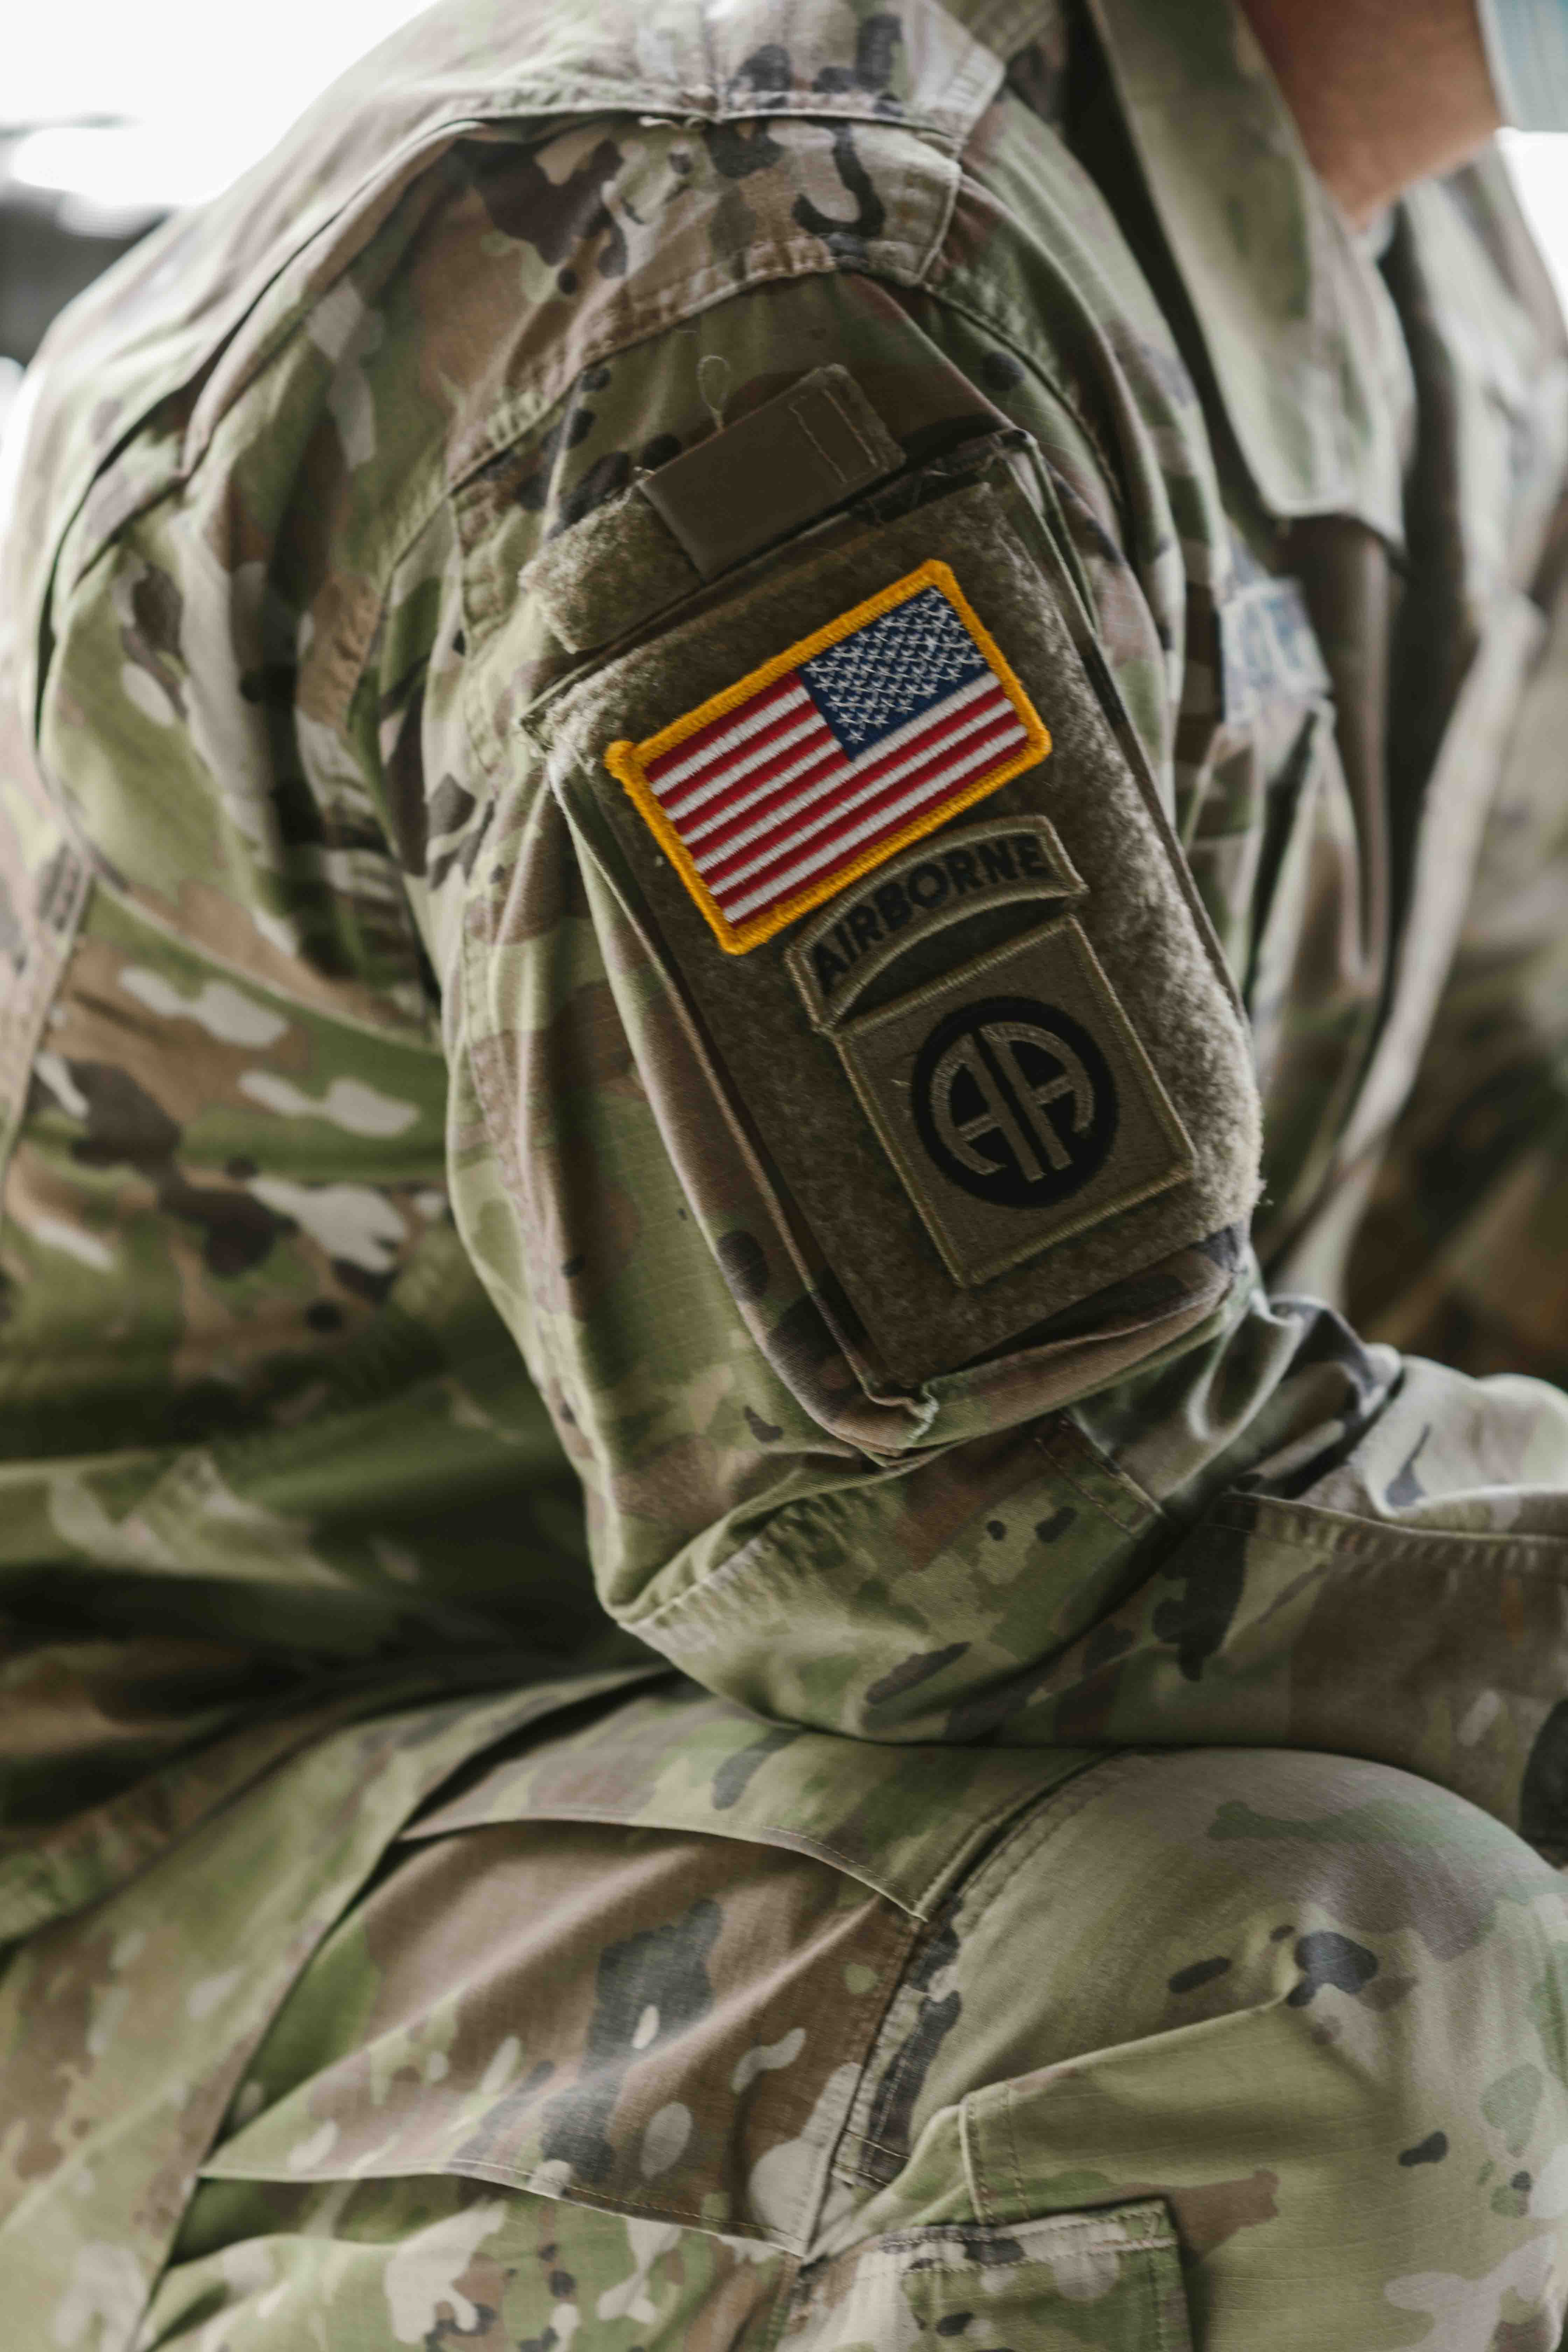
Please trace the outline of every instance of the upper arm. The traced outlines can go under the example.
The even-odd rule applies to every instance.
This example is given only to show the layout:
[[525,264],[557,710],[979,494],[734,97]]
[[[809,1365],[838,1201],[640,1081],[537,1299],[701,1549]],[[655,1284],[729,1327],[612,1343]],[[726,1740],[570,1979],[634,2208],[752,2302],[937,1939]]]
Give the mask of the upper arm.
[[[510,609],[489,593],[526,541],[517,520],[534,446],[459,494],[459,533],[485,596],[469,600],[460,688],[443,723],[425,718],[427,773],[466,756],[486,802],[431,913],[452,1061],[458,1213],[469,1247],[528,1355],[593,1495],[601,1589],[638,1626],[796,1497],[860,1490],[952,1442],[1017,1427],[1174,1342],[1214,1312],[1237,1261],[1205,1245],[1247,1218],[1256,1181],[1256,1108],[1244,1030],[1143,742],[1118,693],[1082,551],[1064,524],[1052,471],[929,331],[873,286],[839,279],[752,293],[621,357],[575,394],[584,424],[557,434],[549,497],[562,528],[535,546]],[[719,828],[658,784],[679,739],[714,742],[718,719],[806,662],[822,696],[828,640],[854,633],[870,693],[904,691],[896,612],[923,593],[964,694],[998,697],[997,753],[927,759],[910,807],[846,774],[846,810],[734,780],[738,814]],[[795,525],[721,563],[704,577],[663,467],[710,444],[696,360],[725,361],[731,421],[781,408],[770,462],[810,469],[810,424],[791,420],[789,391],[826,362],[847,372],[878,464],[843,498],[802,496]],[[573,440],[588,481],[610,435],[656,455],[649,479],[573,519]],[[942,697],[923,687],[871,725],[941,730]],[[819,856],[841,829],[855,856]]]

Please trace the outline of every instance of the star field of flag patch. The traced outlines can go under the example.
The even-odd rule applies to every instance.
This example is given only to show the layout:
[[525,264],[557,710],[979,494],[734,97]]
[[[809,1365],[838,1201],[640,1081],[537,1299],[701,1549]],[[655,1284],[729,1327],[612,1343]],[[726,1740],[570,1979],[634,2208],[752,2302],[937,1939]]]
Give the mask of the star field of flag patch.
[[1049,754],[1051,738],[1026,694],[960,590],[950,566],[931,561],[786,650],[642,742],[618,741],[605,755],[726,951],[741,955]]

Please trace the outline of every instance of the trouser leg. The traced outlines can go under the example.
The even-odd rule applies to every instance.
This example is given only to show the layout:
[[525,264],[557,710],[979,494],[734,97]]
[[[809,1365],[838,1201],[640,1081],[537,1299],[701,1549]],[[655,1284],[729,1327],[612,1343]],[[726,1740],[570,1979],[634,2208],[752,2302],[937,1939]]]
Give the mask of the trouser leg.
[[830,2221],[826,2238],[849,2259],[868,2234],[945,2221],[956,2180],[965,2207],[998,2232],[1046,2213],[1097,2213],[1153,2197],[1174,2220],[1193,2339],[1205,2352],[1300,2352],[1429,2344],[1448,2352],[1556,2352],[1568,2294],[1568,1909],[1559,1875],[1491,1819],[1428,1783],[1382,1766],[1300,1752],[1207,1750],[1118,1758],[1059,1792],[1020,1825],[967,1886],[910,1976],[873,2057],[838,2167],[846,2181],[884,2183]]
[[1510,1834],[1457,1799],[1389,1769],[1294,1752],[1216,1750],[1113,1759],[1020,1815],[937,1918],[917,1923],[819,1859],[720,1839],[527,1822],[452,1836],[405,1853],[330,1939],[282,2011],[192,2207],[143,2341],[147,2352],[371,2352],[398,2345],[713,2352],[779,2343],[793,2352],[1160,2352],[1441,2346],[1444,2352],[1555,2352],[1568,2288],[1568,1910],[1558,1877]]
[[770,1845],[592,1823],[525,1819],[394,1847],[378,1881],[326,1939],[284,2006],[237,2097],[156,2295],[142,2352],[389,2352],[396,2345],[485,2352],[619,2352],[758,2343],[810,2230],[847,2098],[911,1940],[915,1922],[830,1864]]

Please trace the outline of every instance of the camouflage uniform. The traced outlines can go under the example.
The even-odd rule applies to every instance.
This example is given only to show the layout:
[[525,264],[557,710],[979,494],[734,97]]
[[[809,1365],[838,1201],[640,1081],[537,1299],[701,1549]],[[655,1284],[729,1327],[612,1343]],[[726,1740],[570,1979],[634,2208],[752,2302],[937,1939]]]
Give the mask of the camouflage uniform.
[[[0,2284],[14,2352],[790,2346],[792,2352],[1558,2346],[1568,2300],[1568,1704],[1564,1037],[1561,506],[1568,459],[1563,331],[1495,161],[1415,192],[1363,248],[1328,205],[1230,0],[690,0],[521,10],[460,0],[400,34],[226,199],[142,247],[58,329],[8,441],[0,716]],[[672,728],[937,564],[965,595],[1052,744],[938,832],[735,955],[616,776]],[[1120,1089],[1074,1202],[948,1196],[899,1140],[929,1064],[910,1008],[944,1024],[1049,965]]]

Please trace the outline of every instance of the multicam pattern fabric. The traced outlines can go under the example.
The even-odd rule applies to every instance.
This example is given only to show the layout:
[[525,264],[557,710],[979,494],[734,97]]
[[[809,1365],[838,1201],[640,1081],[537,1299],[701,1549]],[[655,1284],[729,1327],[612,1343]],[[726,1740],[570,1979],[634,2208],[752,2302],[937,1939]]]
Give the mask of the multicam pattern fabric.
[[[1563,329],[1494,159],[1406,200],[1374,267],[1327,205],[1230,0],[917,0],[572,6],[444,0],[338,90],[232,194],[145,245],[62,323],[22,404],[0,545],[0,2279],[16,2352],[293,2352],[299,2345],[895,2347],[1554,2347],[1568,2311],[1563,1894],[1568,1839],[1563,1275]],[[544,787],[545,747],[621,657],[853,550],[925,529],[987,468],[1006,471],[1047,600],[1102,704],[1246,1011],[1266,1152],[1258,1215],[1133,1267],[1110,1255],[1092,1300],[914,1381],[893,1376],[753,1138],[592,806]],[[907,460],[855,503],[711,583],[647,524],[641,481],[826,364],[846,369]]]

